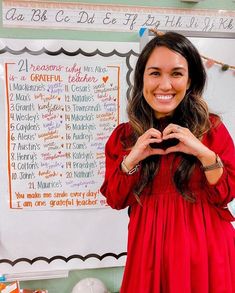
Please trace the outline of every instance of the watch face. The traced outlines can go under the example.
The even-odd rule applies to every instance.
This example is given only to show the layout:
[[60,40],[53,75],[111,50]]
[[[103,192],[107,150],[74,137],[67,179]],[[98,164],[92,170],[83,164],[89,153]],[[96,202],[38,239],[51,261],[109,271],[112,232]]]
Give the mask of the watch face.
[[216,161],[215,163],[208,166],[204,166],[201,168],[205,171],[208,171],[223,167],[223,164],[219,156],[217,154],[216,156]]
[[219,167],[223,167],[223,164],[219,156],[217,154],[216,159],[216,163],[217,163]]

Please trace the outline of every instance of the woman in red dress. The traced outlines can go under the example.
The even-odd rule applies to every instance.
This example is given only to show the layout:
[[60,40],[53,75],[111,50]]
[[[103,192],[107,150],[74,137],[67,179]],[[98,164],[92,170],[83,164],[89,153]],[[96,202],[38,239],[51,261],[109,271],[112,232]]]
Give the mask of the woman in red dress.
[[128,112],[129,122],[120,124],[111,135],[106,145],[106,174],[101,190],[111,208],[120,209],[129,207],[130,217],[128,237],[127,259],[120,293],[235,293],[235,231],[231,223],[234,219],[226,205],[235,198],[235,153],[233,139],[218,116],[210,113],[202,96],[206,80],[206,74],[198,51],[186,37],[173,32],[169,32],[155,37],[145,46],[138,59],[135,70],[133,91],[128,103]]

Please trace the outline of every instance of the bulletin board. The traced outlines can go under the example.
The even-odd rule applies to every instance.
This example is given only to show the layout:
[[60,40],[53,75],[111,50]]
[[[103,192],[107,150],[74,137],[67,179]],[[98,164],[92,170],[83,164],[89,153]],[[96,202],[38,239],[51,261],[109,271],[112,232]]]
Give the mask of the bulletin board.
[[118,266],[123,266],[126,258],[127,211],[118,212],[110,209],[99,190],[103,180],[105,169],[104,146],[113,129],[121,122],[126,121],[125,106],[130,89],[131,77],[138,50],[138,43],[118,43],[47,40],[1,40],[0,57],[1,109],[1,150],[0,159],[1,163],[0,210],[0,272],[6,274],[20,273],[24,275],[46,271],[51,271]]
[[[128,218],[126,210],[120,211],[111,210],[99,191],[104,173],[104,145],[115,126],[126,120],[126,102],[129,94],[134,66],[140,49],[140,43],[103,42],[47,40],[18,40],[2,39],[0,50],[0,71],[1,101],[0,116],[1,126],[0,159],[1,163],[0,208],[0,272],[6,274],[20,273],[24,275],[33,272],[54,271],[117,266],[125,265]],[[235,137],[235,125],[234,121],[235,105],[234,95],[235,89],[235,76],[233,68],[223,71],[220,64],[212,61],[218,61],[224,64],[234,65],[235,40],[231,38],[189,37],[198,48],[201,54],[208,57],[211,61],[210,65],[205,61],[208,77],[208,82],[204,95],[212,112],[219,113],[234,139]]]

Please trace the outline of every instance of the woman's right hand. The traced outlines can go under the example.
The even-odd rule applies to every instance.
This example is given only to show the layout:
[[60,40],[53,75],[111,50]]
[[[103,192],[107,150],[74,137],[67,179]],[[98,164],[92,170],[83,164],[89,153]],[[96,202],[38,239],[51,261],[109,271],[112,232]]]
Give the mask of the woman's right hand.
[[161,143],[162,141],[162,133],[158,130],[154,128],[150,128],[142,135],[138,138],[135,144],[132,148],[130,152],[125,158],[125,164],[128,168],[129,170],[135,167],[139,162],[152,155],[161,155],[165,154],[165,150],[156,148],[151,148],[150,144],[155,143]]

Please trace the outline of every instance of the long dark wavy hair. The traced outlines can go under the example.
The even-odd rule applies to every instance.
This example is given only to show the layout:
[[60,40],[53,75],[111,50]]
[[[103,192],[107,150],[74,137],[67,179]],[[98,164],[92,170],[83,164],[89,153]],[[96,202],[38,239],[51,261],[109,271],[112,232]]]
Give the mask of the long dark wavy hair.
[[[130,123],[133,129],[133,135],[124,142],[125,147],[130,147],[134,145],[138,138],[140,136],[151,127],[157,127],[158,122],[155,117],[153,109],[148,104],[143,96],[143,78],[146,64],[151,54],[156,47],[163,46],[180,54],[187,60],[189,73],[190,85],[186,93],[184,98],[173,113],[172,121],[184,127],[187,127],[199,140],[205,132],[209,130],[210,126],[209,115],[209,111],[207,105],[203,99],[202,96],[206,81],[206,74],[200,54],[193,44],[187,38],[180,34],[173,32],[168,32],[164,34],[158,35],[149,41],[142,51],[137,61],[134,76],[134,83],[131,96],[128,101],[127,111]],[[194,156],[183,153],[180,153],[182,159],[179,165],[173,175],[173,180],[176,187],[183,197],[190,201],[195,202],[196,198],[189,190],[189,180],[195,166],[196,160]],[[138,200],[144,187],[151,182],[158,171],[159,167],[159,155],[148,157],[142,161],[141,178],[138,185],[135,187],[134,192]]]

